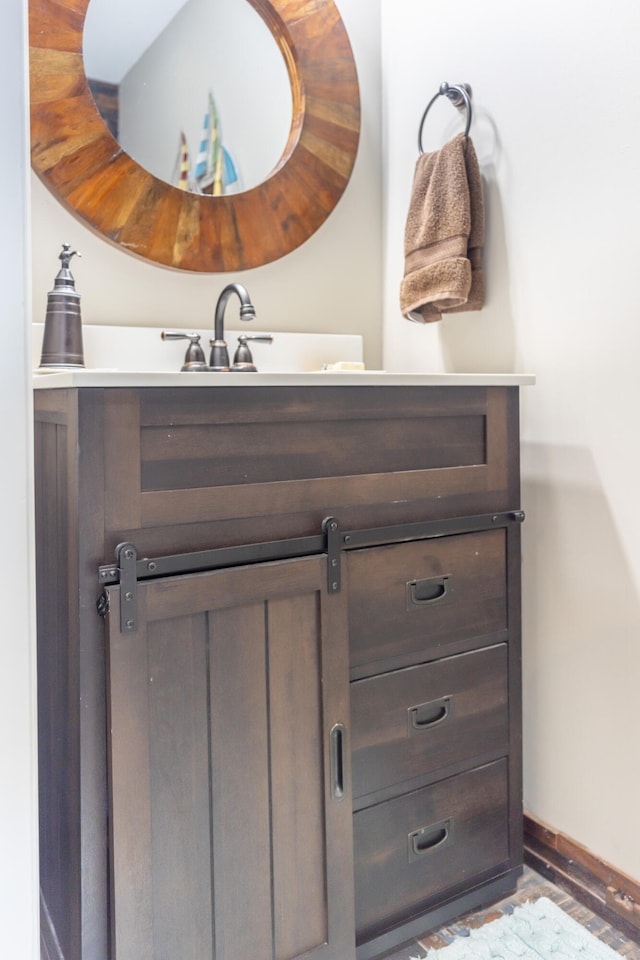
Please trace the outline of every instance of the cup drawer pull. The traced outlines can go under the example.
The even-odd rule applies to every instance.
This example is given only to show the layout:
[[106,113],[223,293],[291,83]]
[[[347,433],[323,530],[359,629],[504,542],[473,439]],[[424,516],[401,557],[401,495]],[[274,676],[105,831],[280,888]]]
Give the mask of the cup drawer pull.
[[453,823],[450,818],[421,828],[408,835],[408,856],[409,862],[413,862],[441,848],[452,838],[453,830]]
[[444,604],[451,600],[453,591],[452,577],[447,575],[430,578],[408,581],[406,585],[407,589],[407,609],[409,610]]
[[452,698],[450,694],[435,700],[416,705],[408,708],[409,734],[425,731],[441,725],[451,717],[452,711]]

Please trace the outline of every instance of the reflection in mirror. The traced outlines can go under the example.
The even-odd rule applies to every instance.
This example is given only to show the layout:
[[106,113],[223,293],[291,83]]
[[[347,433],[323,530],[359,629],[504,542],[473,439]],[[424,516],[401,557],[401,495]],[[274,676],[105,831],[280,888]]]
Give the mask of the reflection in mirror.
[[285,149],[292,121],[292,96],[286,66],[281,52],[264,21],[246,0],[157,0],[152,6],[133,4],[128,0],[89,0],[82,43],[85,69],[96,104],[109,128],[129,155],[160,180],[192,191],[209,194],[238,193],[262,183],[274,169]]

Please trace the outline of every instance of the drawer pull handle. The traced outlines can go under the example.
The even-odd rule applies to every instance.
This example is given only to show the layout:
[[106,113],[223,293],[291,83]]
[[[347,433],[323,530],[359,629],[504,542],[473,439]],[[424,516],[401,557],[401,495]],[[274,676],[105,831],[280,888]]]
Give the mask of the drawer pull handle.
[[447,575],[438,577],[407,581],[407,610],[422,608],[448,602],[452,599],[453,585],[451,576]]
[[450,818],[419,829],[408,835],[408,856],[409,862],[413,862],[436,850],[440,849],[451,839],[453,831],[453,824]]
[[343,798],[345,790],[345,729],[343,724],[337,723],[331,728],[330,735],[330,757],[331,779],[331,790],[333,798],[339,800]]
[[436,700],[419,704],[408,709],[409,721],[409,733],[416,732],[421,732],[442,724],[451,717],[452,707],[452,697],[449,695]]

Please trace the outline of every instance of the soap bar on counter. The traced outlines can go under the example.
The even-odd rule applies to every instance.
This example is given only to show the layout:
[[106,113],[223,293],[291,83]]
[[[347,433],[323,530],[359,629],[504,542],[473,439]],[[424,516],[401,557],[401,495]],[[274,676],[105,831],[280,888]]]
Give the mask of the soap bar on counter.
[[364,363],[355,361],[339,361],[332,363],[323,364],[323,370],[328,371],[338,371],[342,370],[351,371],[364,371],[365,367]]

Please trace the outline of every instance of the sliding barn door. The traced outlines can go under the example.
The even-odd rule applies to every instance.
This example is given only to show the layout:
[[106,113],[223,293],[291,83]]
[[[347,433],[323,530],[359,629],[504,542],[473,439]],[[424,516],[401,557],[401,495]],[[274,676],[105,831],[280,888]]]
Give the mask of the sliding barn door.
[[348,674],[345,599],[325,592],[326,557],[312,557],[138,583],[137,631],[120,633],[120,587],[109,589],[108,648],[110,724],[110,790],[113,960],[283,960],[350,960],[354,955],[352,837],[346,737],[341,727],[348,719]]

